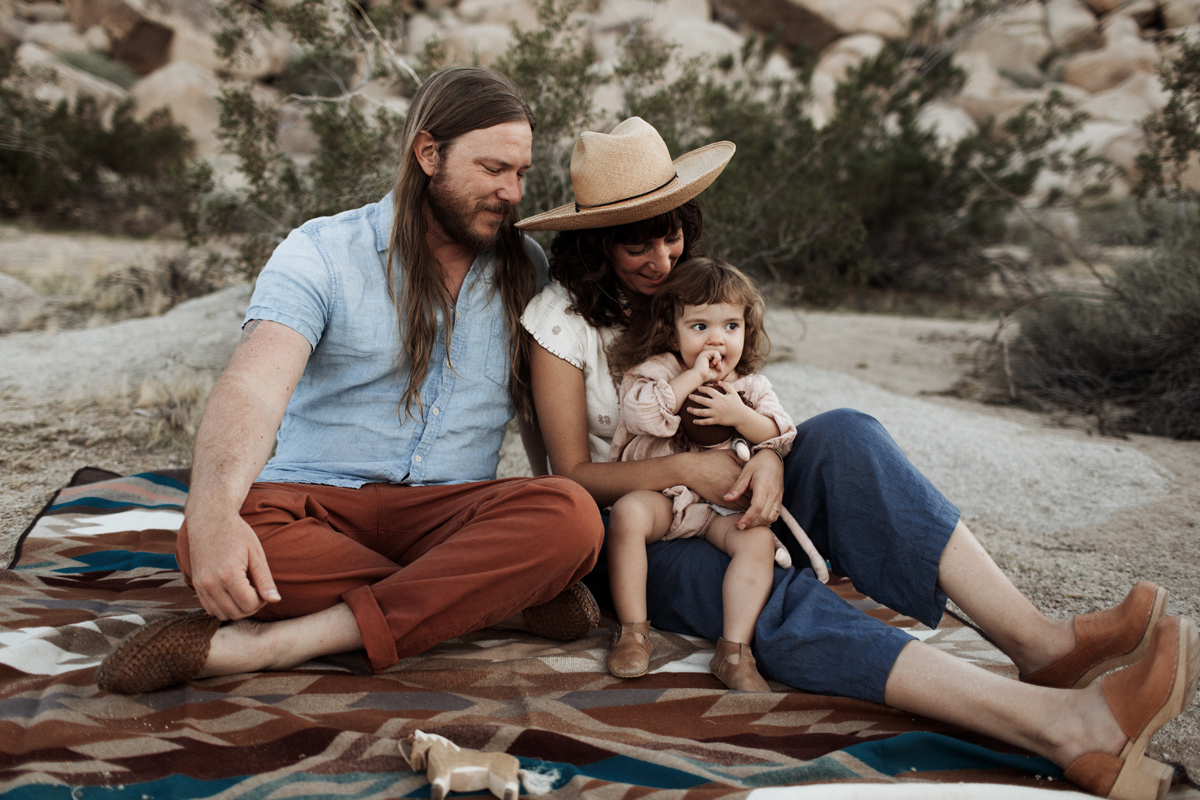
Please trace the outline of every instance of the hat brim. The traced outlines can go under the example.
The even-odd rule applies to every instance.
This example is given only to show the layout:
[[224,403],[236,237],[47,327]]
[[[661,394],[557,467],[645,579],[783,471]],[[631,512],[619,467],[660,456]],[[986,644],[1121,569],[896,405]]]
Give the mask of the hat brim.
[[674,209],[696,196],[712,183],[730,161],[736,148],[732,142],[721,141],[693,150],[673,161],[677,176],[664,186],[652,192],[632,199],[597,207],[577,210],[573,203],[518,221],[516,227],[529,231],[557,231],[605,227],[630,223],[650,218]]

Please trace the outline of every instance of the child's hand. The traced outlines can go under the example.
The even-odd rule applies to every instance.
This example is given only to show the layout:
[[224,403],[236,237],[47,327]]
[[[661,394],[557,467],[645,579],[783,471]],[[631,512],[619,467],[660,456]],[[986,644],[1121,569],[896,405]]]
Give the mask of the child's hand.
[[721,371],[723,362],[720,353],[715,350],[705,350],[698,355],[692,369],[699,378],[702,384],[718,380],[721,376]]
[[749,408],[728,383],[719,380],[716,385],[724,389],[724,393],[711,385],[702,385],[690,396],[688,404],[700,425],[727,425],[736,428],[744,419]]

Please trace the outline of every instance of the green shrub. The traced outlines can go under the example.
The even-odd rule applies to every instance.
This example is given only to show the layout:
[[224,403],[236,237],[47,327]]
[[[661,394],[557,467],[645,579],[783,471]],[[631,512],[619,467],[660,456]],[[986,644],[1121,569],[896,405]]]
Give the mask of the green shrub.
[[139,233],[153,231],[183,214],[195,192],[208,184],[207,166],[189,161],[194,147],[184,128],[174,124],[169,113],[161,109],[138,121],[133,100],[119,101],[106,121],[93,97],[81,96],[72,103],[64,100],[54,104],[35,98],[35,85],[53,76],[31,75],[15,63],[11,52],[0,48],[0,216],[33,216],[54,224]]
[[[964,293],[989,269],[980,247],[998,237],[1012,197],[1025,195],[1044,169],[1101,172],[1087,153],[1055,153],[1050,143],[1082,122],[1056,94],[1000,126],[990,125],[949,149],[917,123],[922,108],[960,88],[963,78],[941,49],[917,43],[933,39],[923,27],[909,44],[892,46],[853,70],[838,89],[833,119],[819,130],[809,116],[811,53],[792,53],[799,77],[790,83],[767,78],[767,55],[778,47],[773,37],[749,40],[742,54],[679,65],[669,86],[662,80],[674,57],[672,48],[636,29],[629,31],[611,62],[625,96],[623,109],[593,109],[594,90],[609,77],[598,70],[576,12],[587,7],[584,0],[538,0],[539,27],[531,32],[513,28],[514,44],[493,67],[511,77],[539,119],[522,207],[526,216],[570,201],[569,156],[578,131],[605,127],[634,113],[655,124],[676,153],[722,138],[738,143],[738,155],[703,199],[712,247],[770,282],[802,287],[809,302],[835,302],[856,286]],[[205,201],[192,216],[194,237],[234,234],[240,238],[242,267],[253,275],[279,240],[306,219],[375,199],[386,191],[400,156],[394,148],[401,119],[383,112],[370,117],[357,109],[353,80],[383,79],[410,92],[420,77],[448,64],[435,42],[413,66],[400,62],[391,43],[400,29],[398,5],[377,6],[368,17],[359,6],[326,0],[288,6],[228,0],[219,7],[224,27],[218,38],[222,55],[236,60],[256,28],[281,28],[301,50],[295,74],[337,78],[328,83],[305,80],[308,123],[322,143],[312,163],[299,163],[282,153],[275,141],[276,110],[256,101],[248,86],[228,85],[223,96],[220,135],[245,179],[246,191]],[[993,3],[970,3],[978,15],[993,13]]]
[[1053,294],[1039,301],[1019,315],[1020,335],[1010,348],[1013,385],[1028,398],[1097,418],[1102,430],[1145,433],[1200,440],[1200,228],[1195,213],[1172,224],[1150,256],[1120,266],[1102,298]]
[[1183,41],[1178,56],[1160,66],[1160,74],[1172,97],[1162,112],[1145,120],[1146,145],[1139,157],[1140,228],[1128,220],[1128,209],[1116,208],[1136,243],[1151,243],[1147,256],[1120,265],[1097,296],[1083,297],[1055,294],[1039,299],[1021,313],[1019,335],[1011,346],[1010,383],[1025,399],[1096,417],[1102,430],[1146,433],[1200,440],[1200,197],[1183,186],[1180,177],[1200,148],[1200,47]]
[[100,53],[85,50],[62,53],[60,57],[64,63],[89,73],[112,83],[124,89],[129,89],[137,82],[138,77],[129,66]]

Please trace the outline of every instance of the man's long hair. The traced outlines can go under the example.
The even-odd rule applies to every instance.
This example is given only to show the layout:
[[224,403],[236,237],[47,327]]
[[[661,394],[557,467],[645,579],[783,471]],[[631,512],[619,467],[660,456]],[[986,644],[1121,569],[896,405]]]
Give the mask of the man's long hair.
[[[425,240],[424,194],[429,182],[413,150],[418,133],[425,131],[438,143],[439,157],[444,158],[457,138],[472,131],[512,122],[527,122],[532,130],[537,123],[530,108],[507,79],[484,69],[457,67],[440,71],[424,82],[414,96],[403,129],[403,156],[394,190],[395,214],[387,257],[387,284],[397,314],[401,343],[397,364],[408,363],[409,379],[398,404],[401,419],[411,416],[414,403],[423,418],[420,386],[425,379],[436,340],[439,314],[446,327],[446,358],[449,362],[455,304],[444,284],[442,269],[430,252]],[[537,288],[536,271],[524,248],[523,235],[508,221],[499,230],[495,246],[496,264],[494,290],[499,289],[504,309],[506,334],[509,342],[510,394],[520,413],[528,418],[532,413],[528,374],[528,339],[520,323],[521,312]],[[394,270],[402,259],[404,264],[402,286],[398,286]]]

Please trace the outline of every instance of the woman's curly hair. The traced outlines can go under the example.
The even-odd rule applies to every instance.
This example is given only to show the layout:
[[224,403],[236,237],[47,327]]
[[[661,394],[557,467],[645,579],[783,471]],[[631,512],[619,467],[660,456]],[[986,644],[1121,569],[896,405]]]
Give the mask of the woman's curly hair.
[[653,296],[648,313],[635,316],[626,330],[613,344],[608,353],[609,369],[618,385],[624,373],[658,354],[678,351],[675,322],[685,307],[725,303],[742,306],[745,328],[743,350],[736,372],[740,375],[749,375],[761,369],[770,351],[770,342],[764,326],[765,301],[755,282],[732,264],[715,258],[695,257],[675,266]]
[[572,301],[570,310],[580,315],[594,328],[624,326],[626,319],[619,298],[621,290],[613,268],[611,251],[617,245],[647,242],[683,230],[684,248],[680,262],[699,252],[699,245],[703,232],[703,218],[698,202],[691,200],[676,208],[648,219],[622,225],[591,229],[563,231],[556,234],[550,245],[550,277],[565,288]]

